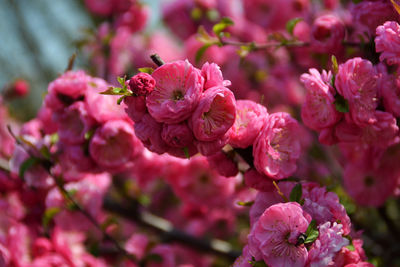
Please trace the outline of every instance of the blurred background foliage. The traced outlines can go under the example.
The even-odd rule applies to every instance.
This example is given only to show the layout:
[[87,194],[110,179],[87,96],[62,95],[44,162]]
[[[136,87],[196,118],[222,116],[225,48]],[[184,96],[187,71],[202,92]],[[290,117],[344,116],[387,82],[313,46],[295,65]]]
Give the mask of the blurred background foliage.
[[[49,82],[53,80],[66,69],[69,59],[73,53],[78,53],[74,68],[87,68],[87,61],[84,55],[78,48],[78,40],[82,39],[86,32],[94,30],[99,19],[90,15],[84,5],[83,0],[0,0],[0,90],[4,90],[5,86],[19,78],[27,80],[31,90],[30,94],[25,98],[12,101],[10,109],[12,116],[24,121],[34,117],[41,103]],[[157,19],[159,15],[159,0],[148,0],[143,2],[151,6],[151,19],[147,26],[148,28],[157,27]]]

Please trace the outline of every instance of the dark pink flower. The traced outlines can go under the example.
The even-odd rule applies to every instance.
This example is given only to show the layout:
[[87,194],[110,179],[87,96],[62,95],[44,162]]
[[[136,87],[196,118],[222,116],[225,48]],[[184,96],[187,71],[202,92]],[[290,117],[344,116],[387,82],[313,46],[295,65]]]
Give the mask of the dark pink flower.
[[232,92],[225,87],[213,87],[204,92],[201,98],[198,106],[194,112],[189,122],[190,125],[196,138],[201,141],[214,141],[226,134],[233,124],[235,120],[236,110],[235,98]]
[[150,75],[146,73],[139,73],[131,78],[129,81],[129,89],[135,94],[139,96],[146,96],[152,92],[154,88],[156,83],[153,77]]
[[377,52],[382,52],[379,59],[382,61],[386,60],[388,65],[400,64],[400,26],[397,22],[393,21],[386,21],[384,24],[376,28],[376,32],[375,45]]
[[328,53],[335,54],[343,48],[342,43],[344,39],[345,35],[345,26],[341,20],[337,17],[333,15],[329,14],[318,17],[314,22],[311,31],[311,38],[310,42],[313,50],[317,52],[324,53]]
[[179,123],[190,117],[192,113],[197,106],[202,92],[204,80],[199,70],[195,68],[187,61],[176,61],[174,62],[165,64],[154,71],[152,76],[156,82],[156,85],[153,91],[147,96],[146,101],[147,107],[149,112],[154,119],[159,122],[170,123]]
[[274,179],[280,179],[287,178],[297,170],[296,160],[300,157],[301,149],[301,144],[297,134],[300,132],[300,127],[297,121],[291,117],[288,113],[278,112],[279,113],[270,114],[265,123],[264,127],[255,141],[253,147],[254,165],[259,172],[268,176]]
[[147,110],[146,104],[145,97],[141,96],[136,97],[134,96],[126,96],[123,101],[126,106],[125,111],[129,117],[131,119],[135,122],[139,122],[142,118],[144,115],[148,113]]
[[176,124],[164,124],[162,128],[161,135],[162,139],[164,140],[167,145],[174,147],[181,148],[188,147],[192,144],[194,139],[192,131],[189,128],[186,122],[182,122],[184,123]]

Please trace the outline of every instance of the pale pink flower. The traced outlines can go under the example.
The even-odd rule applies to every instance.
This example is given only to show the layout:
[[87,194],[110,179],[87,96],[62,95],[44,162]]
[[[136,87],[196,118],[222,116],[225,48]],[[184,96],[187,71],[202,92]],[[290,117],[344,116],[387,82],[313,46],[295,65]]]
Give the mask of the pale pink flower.
[[229,144],[234,147],[245,148],[252,145],[254,141],[258,135],[268,117],[268,113],[265,107],[250,100],[237,100],[236,103],[236,116],[235,121],[230,130]]
[[337,17],[331,14],[323,15],[317,18],[314,22],[311,31],[311,39],[310,41],[312,49],[316,51],[315,52],[337,54],[343,47],[342,42],[345,36],[345,26],[341,20]]
[[233,267],[252,267],[252,265],[250,263],[251,260],[252,262],[252,258],[249,252],[248,245],[247,245],[243,248],[243,252],[241,256],[236,259],[232,266]]
[[141,142],[136,137],[132,125],[126,121],[120,120],[115,120],[107,122],[97,129],[93,137],[91,138],[89,146],[89,151],[92,158],[100,167],[110,171],[114,170],[117,171],[125,168],[125,165],[131,162],[133,158],[140,154],[142,149]]
[[382,52],[379,59],[382,61],[386,60],[388,65],[400,64],[400,26],[397,22],[393,21],[386,21],[384,24],[376,28],[376,32],[375,45],[377,52]]
[[258,171],[274,179],[280,179],[287,178],[295,172],[297,168],[296,161],[300,157],[301,149],[301,144],[298,138],[300,127],[297,121],[291,117],[288,113],[278,112],[279,113],[270,114],[266,122],[264,127],[255,141],[253,147],[254,165]]
[[309,214],[316,220],[317,224],[321,224],[328,221],[333,223],[336,222],[340,223],[342,226],[342,232],[347,236],[350,232],[351,223],[349,218],[343,205],[340,204],[338,196],[335,193],[326,191],[326,188],[316,186],[312,184],[303,185],[303,194],[304,202],[303,209]]
[[217,86],[222,86],[226,87],[231,85],[231,82],[228,80],[224,80],[223,77],[222,73],[219,66],[218,65],[214,63],[209,64],[211,63],[206,62],[202,67],[201,69],[201,73],[204,78],[204,90],[206,90],[212,87]]
[[125,244],[125,248],[128,253],[135,255],[139,260],[143,258],[145,255],[147,247],[149,243],[149,240],[147,236],[143,234],[138,233],[132,235]]
[[335,100],[334,96],[335,92],[330,83],[332,76],[331,72],[323,71],[321,75],[316,69],[309,69],[310,74],[303,74],[300,79],[307,91],[306,97],[302,107],[301,113],[302,119],[305,125],[310,128],[317,131],[331,126],[337,123],[340,119],[343,116],[336,110],[334,102]]
[[308,253],[308,267],[320,267],[331,266],[333,263],[333,259],[338,252],[345,246],[349,245],[349,240],[343,237],[342,225],[335,223],[327,222],[318,226],[319,236],[312,245]]
[[154,119],[159,122],[172,123],[179,123],[190,117],[192,113],[198,104],[200,99],[204,81],[200,71],[192,66],[188,61],[177,61],[165,64],[154,71],[152,75],[156,82],[156,88],[147,96],[146,101],[147,107],[149,112]]
[[298,241],[298,237],[305,232],[309,224],[309,220],[303,215],[303,211],[301,207],[298,203],[291,202],[276,204],[266,209],[252,229],[248,238],[250,243],[248,243],[250,254],[257,260],[263,260],[268,266],[275,267],[302,267],[306,264],[308,253],[304,245],[296,245]]
[[335,85],[338,91],[348,102],[350,115],[354,123],[360,126],[364,126],[376,122],[375,111],[378,105],[378,75],[375,68],[370,61],[357,57],[346,61],[344,64],[340,64],[337,76],[336,75]]
[[297,38],[299,40],[305,42],[309,42],[310,40],[311,29],[310,25],[306,22],[302,20],[297,23],[296,24],[293,30],[293,36]]
[[235,120],[236,110],[235,98],[232,92],[225,87],[212,87],[204,92],[201,98],[198,106],[194,112],[189,122],[189,124],[193,131],[195,137],[200,141],[214,141],[226,134],[233,124]]

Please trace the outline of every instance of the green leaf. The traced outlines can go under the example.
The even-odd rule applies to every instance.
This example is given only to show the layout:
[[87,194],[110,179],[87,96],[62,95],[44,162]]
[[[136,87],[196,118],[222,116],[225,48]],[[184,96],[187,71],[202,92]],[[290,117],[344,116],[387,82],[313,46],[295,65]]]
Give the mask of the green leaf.
[[206,12],[206,16],[211,22],[215,22],[216,21],[220,18],[220,14],[217,9],[211,9]]
[[151,202],[151,198],[147,195],[146,194],[142,194],[138,197],[138,202],[142,205],[144,206],[148,206]]
[[39,151],[43,157],[44,158],[48,160],[50,160],[51,156],[51,154],[47,146],[42,146]]
[[345,247],[347,248],[351,251],[355,251],[355,248],[353,244],[349,244],[349,245]]
[[317,229],[316,221],[314,220],[312,220],[309,225],[307,229],[305,234],[307,237],[304,242],[304,244],[308,244],[312,243],[317,239],[319,235],[319,231]]
[[93,129],[91,129],[85,133],[84,138],[86,140],[90,140],[94,134],[95,130]]
[[58,214],[61,210],[59,207],[51,207],[46,209],[42,218],[42,225],[44,229],[47,229],[50,223],[50,222],[54,217],[54,216]]
[[118,97],[117,104],[120,105],[123,100],[123,99],[127,97],[125,94],[123,97],[122,95],[119,99]]
[[333,73],[336,74],[338,73],[338,65],[336,57],[333,55],[331,57],[332,65]]
[[196,7],[192,9],[191,12],[191,18],[196,21],[200,20],[202,18],[203,14],[202,10],[198,7]]
[[59,141],[59,137],[58,133],[53,133],[55,134],[50,135],[50,140],[51,144],[55,144]]
[[183,150],[184,153],[186,158],[189,159],[190,159],[190,156],[189,151],[187,147],[184,147]]
[[213,26],[213,32],[214,32],[216,36],[220,36],[220,33],[224,31],[228,26],[234,25],[234,22],[229,18],[225,17],[221,19],[221,21]]
[[151,253],[153,254],[148,254],[146,257],[146,261],[158,262],[159,263],[163,262],[163,260],[162,256],[158,255],[160,254]]
[[196,65],[197,64],[199,64],[201,60],[202,57],[206,51],[212,44],[207,44],[203,45],[201,48],[200,47],[196,53],[195,58]]
[[256,262],[253,256],[253,259],[250,261],[248,262],[252,265],[250,266],[257,267],[268,267],[264,261],[263,260],[257,261]]
[[150,67],[144,67],[142,68],[138,68],[138,71],[141,72],[146,73],[151,75],[154,71],[154,69]]
[[36,164],[40,162],[39,158],[31,157],[27,159],[21,164],[19,171],[19,177],[23,179],[24,177],[24,173],[30,168]]
[[123,87],[125,86],[126,78],[126,76],[122,77],[117,77],[117,80],[119,84]]
[[289,199],[292,202],[296,202],[300,203],[302,195],[302,185],[299,183],[297,183],[293,188],[290,194]]
[[209,35],[207,31],[205,30],[204,26],[200,25],[198,29],[196,39],[202,43],[205,44],[217,43],[218,41],[218,39]]
[[242,201],[238,201],[236,204],[240,206],[243,206],[248,207],[253,205],[254,203],[254,201],[246,201],[248,202]]
[[342,113],[346,113],[349,112],[349,106],[348,102],[344,97],[339,94],[336,94],[334,103],[335,105],[336,110]]
[[286,23],[286,28],[287,32],[291,34],[292,36],[294,28],[298,22],[302,21],[304,19],[300,18],[294,18],[290,20]]

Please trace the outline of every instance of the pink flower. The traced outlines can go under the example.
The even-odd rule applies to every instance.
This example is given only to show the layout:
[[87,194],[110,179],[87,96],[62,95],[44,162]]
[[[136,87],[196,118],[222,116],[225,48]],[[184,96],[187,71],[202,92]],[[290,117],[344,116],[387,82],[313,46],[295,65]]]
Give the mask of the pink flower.
[[116,27],[126,27],[133,33],[143,30],[146,25],[150,11],[148,7],[137,2],[133,2],[128,10],[124,13],[119,16],[116,22]]
[[135,94],[139,96],[146,96],[152,92],[155,86],[155,82],[154,78],[150,75],[146,73],[139,73],[131,78],[129,81],[129,87],[131,91]]
[[206,158],[202,156],[191,157],[189,161],[185,160],[181,166],[178,165],[174,166],[173,174],[172,174],[167,178],[172,187],[176,195],[186,202],[198,205],[224,205],[229,197],[234,193],[235,179],[226,179],[226,177],[221,176],[214,170],[210,168]]
[[214,87],[205,91],[202,96],[199,104],[192,116],[189,122],[190,125],[196,138],[201,141],[214,141],[223,136],[228,131],[235,121],[236,108],[234,95],[230,90],[225,87]]
[[378,76],[374,67],[370,61],[357,57],[346,61],[344,64],[340,64],[337,76],[336,75],[335,85],[338,91],[344,98],[348,100],[350,115],[354,123],[360,126],[364,126],[376,122],[375,111],[378,105]]
[[123,107],[117,104],[117,101],[120,96],[116,95],[104,95],[99,93],[108,90],[109,84],[102,79],[98,78],[92,78],[89,83],[90,86],[86,92],[85,98],[85,102],[87,106],[88,113],[99,123],[103,123],[107,121],[114,120],[124,119],[124,120],[128,119]]
[[140,142],[136,137],[132,125],[125,121],[119,120],[115,120],[107,122],[97,129],[89,144],[89,151],[92,158],[98,165],[106,170],[113,171],[111,170],[117,171],[126,167],[126,164],[130,163],[133,158],[140,154],[142,147]]
[[[86,175],[85,178],[77,182],[72,182],[65,185],[65,189],[72,194],[74,200],[78,202],[92,217],[97,218],[99,215],[101,210],[103,198],[111,182],[111,176],[107,173],[102,173],[95,175]],[[59,213],[56,214],[54,218],[56,225],[65,230],[85,231],[93,227],[93,223],[88,220],[80,211],[70,211],[63,208],[67,205],[64,197],[61,193],[58,188],[55,187],[50,190],[46,198],[45,203],[47,208],[57,207],[61,209]]]
[[391,161],[387,161],[377,168],[373,168],[366,163],[355,164],[349,163],[345,168],[343,176],[344,180],[344,187],[351,197],[360,205],[375,207],[381,206],[386,200],[389,197],[393,194],[396,187],[399,175],[399,170],[395,168]]
[[257,136],[264,125],[266,118],[267,120],[268,114],[267,110],[265,107],[250,100],[237,100],[236,103],[236,118],[234,123],[230,131],[229,144],[234,147],[245,148],[252,145]]
[[346,266],[349,264],[353,264],[361,262],[367,259],[367,258],[364,251],[362,247],[363,243],[364,242],[360,239],[353,239],[352,241],[352,245],[353,245],[355,249],[353,250],[348,249],[350,248],[344,247],[343,247],[339,253],[335,257],[334,261],[336,265],[334,266]]
[[392,75],[387,73],[386,69],[383,69],[381,72],[379,92],[382,97],[383,103],[385,110],[391,113],[396,117],[400,117],[400,76],[396,75]]
[[85,135],[91,128],[95,123],[94,119],[89,115],[86,109],[85,102],[79,101],[74,103],[64,110],[64,112],[59,114],[55,116],[55,121],[57,121],[59,125],[58,133],[61,141],[68,144],[80,144],[84,143],[85,139]]
[[218,152],[227,144],[229,137],[229,130],[226,134],[216,140],[212,141],[201,141],[195,140],[195,142],[194,143],[197,149],[200,153],[201,154],[205,156],[211,156]]
[[317,131],[334,125],[340,120],[341,114],[336,110],[334,102],[335,100],[334,96],[335,92],[330,83],[332,76],[331,72],[323,71],[321,75],[316,69],[309,69],[310,74],[303,74],[300,79],[306,88],[307,92],[305,101],[303,104],[301,112],[302,119],[305,125],[310,128]]
[[232,266],[233,267],[252,267],[252,265],[250,263],[251,260],[252,262],[252,258],[249,252],[248,245],[247,245],[243,248],[243,252],[241,256],[236,259]]
[[202,66],[201,73],[204,78],[204,90],[206,90],[212,87],[217,86],[222,86],[226,87],[231,85],[231,82],[228,80],[224,80],[223,77],[222,73],[219,66],[218,65],[214,63],[209,63],[207,62]]
[[386,21],[384,24],[376,28],[376,34],[375,43],[377,52],[382,52],[379,59],[382,61],[386,60],[388,65],[400,64],[400,26],[397,22],[393,21]]
[[28,94],[29,92],[29,85],[27,81],[23,79],[18,79],[13,83],[12,88],[12,94],[13,94],[18,97],[22,97]]
[[90,77],[86,75],[84,71],[68,71],[49,84],[48,89],[48,93],[46,96],[44,101],[45,105],[55,111],[60,111],[60,110],[78,100],[82,100],[85,94],[88,87],[88,82],[90,81]]
[[318,17],[314,22],[311,31],[311,45],[313,49],[317,52],[324,53],[330,53],[335,54],[343,48],[342,43],[344,39],[345,33],[345,27],[343,23],[339,18],[333,15],[329,14]]
[[179,123],[190,117],[197,105],[199,101],[203,87],[204,80],[199,70],[195,68],[187,61],[177,61],[165,64],[154,71],[152,75],[156,82],[156,88],[147,96],[146,101],[147,107],[149,112],[154,119],[159,122],[172,123]]
[[381,148],[385,148],[391,145],[399,142],[398,133],[399,129],[396,123],[396,120],[391,113],[376,110],[374,114],[376,121],[374,124],[369,124],[363,127],[360,127],[354,124],[343,121],[336,126],[335,130],[337,139],[341,142],[346,143],[353,143],[373,145]]
[[123,102],[124,102],[126,106],[125,111],[129,117],[131,119],[135,122],[139,122],[146,113],[147,115],[147,109],[146,104],[145,97],[141,96],[136,97],[134,96],[128,96],[124,98]]
[[[25,180],[25,183],[29,186],[41,188],[48,188],[55,184],[48,171],[39,163],[35,163],[29,168],[24,172],[24,177],[20,177]],[[15,146],[14,153],[10,161],[10,168],[12,173],[18,176],[20,172],[21,165],[31,157],[25,150],[25,149],[20,146]]]
[[181,148],[188,147],[192,145],[194,139],[192,131],[188,127],[187,123],[183,122],[184,123],[176,124],[164,124],[162,129],[161,136],[167,145],[174,147]]
[[287,113],[279,112],[278,113],[270,114],[266,122],[264,127],[255,141],[253,147],[254,165],[259,172],[268,176],[274,179],[280,179],[287,178],[297,170],[296,162],[300,155],[301,149],[301,145],[298,136],[300,129],[298,122]]
[[246,186],[251,187],[263,192],[269,192],[274,190],[274,187],[271,179],[267,176],[260,173],[253,168],[249,168],[244,174],[244,179]]
[[331,266],[333,263],[333,259],[338,252],[345,246],[349,244],[349,240],[343,237],[342,225],[335,222],[332,224],[331,222],[327,222],[318,226],[319,234],[317,239],[312,245],[308,253],[308,267],[314,267]]
[[248,243],[250,254],[257,260],[263,260],[269,266],[273,267],[284,266],[301,267],[305,266],[308,254],[307,250],[304,245],[296,245],[299,236],[306,231],[310,221],[303,215],[304,213],[301,207],[298,203],[290,202],[288,203],[282,203],[274,205],[266,209],[252,229],[248,238],[250,243]]
[[135,255],[139,260],[142,259],[145,255],[148,244],[149,244],[149,240],[147,236],[143,234],[137,233],[139,234],[133,234],[125,244],[125,248],[128,253]]

